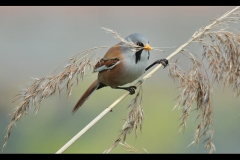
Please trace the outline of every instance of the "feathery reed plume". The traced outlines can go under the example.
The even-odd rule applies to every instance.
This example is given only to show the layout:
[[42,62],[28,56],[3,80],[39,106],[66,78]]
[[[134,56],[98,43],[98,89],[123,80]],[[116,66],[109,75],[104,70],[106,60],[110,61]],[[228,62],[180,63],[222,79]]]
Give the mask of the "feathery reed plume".
[[38,111],[43,100],[51,96],[56,93],[60,93],[63,89],[67,89],[67,96],[71,95],[72,88],[75,82],[78,84],[79,78],[82,80],[86,74],[86,70],[87,68],[91,69],[96,64],[91,62],[94,55],[98,54],[98,52],[103,48],[107,48],[104,46],[97,47],[78,53],[68,59],[67,65],[64,66],[59,74],[55,75],[54,74],[60,66],[53,70],[48,76],[41,78],[34,78],[32,83],[30,84],[28,88],[22,90],[16,97],[13,102],[20,100],[21,101],[18,106],[14,109],[10,123],[7,127],[6,136],[5,134],[3,148],[5,147],[10,135],[13,126],[15,122],[19,121],[23,115],[27,113],[30,107],[33,107],[37,114]]
[[136,153],[140,153],[139,152],[135,147],[130,145],[126,142],[122,143],[120,142],[119,144],[123,146],[123,147],[127,149],[128,152]]
[[[209,67],[212,73],[213,79],[213,81],[217,81],[217,82],[222,84],[225,86],[227,85],[231,87],[233,91],[235,97],[238,97],[240,94],[240,66],[239,68],[240,60],[240,36],[239,32],[237,33],[232,32],[227,30],[220,30],[222,31],[218,31],[208,32],[205,36],[201,42],[203,46],[203,55],[205,59],[209,62]],[[209,38],[211,42],[210,44],[206,42],[207,37],[208,38]]]
[[121,130],[121,132],[119,136],[115,141],[110,148],[104,151],[104,153],[108,153],[112,151],[118,144],[122,139],[123,143],[124,143],[126,139],[127,134],[130,134],[132,131],[133,129],[135,132],[135,137],[137,137],[138,129],[139,128],[141,132],[142,126],[142,122],[144,117],[144,113],[142,107],[141,109],[142,93],[142,87],[140,87],[138,92],[135,97],[130,103],[128,107],[130,110],[128,114],[128,116]]
[[[142,153],[138,151],[135,147],[130,145],[126,142],[122,143],[120,142],[119,144],[123,146],[128,152],[135,153]],[[144,148],[142,149],[146,152],[144,153],[150,153]]]
[[[213,111],[211,95],[211,87],[215,81],[223,85],[223,87],[227,85],[232,88],[235,97],[239,96],[240,92],[240,77],[239,79],[240,71],[240,36],[239,31],[229,26],[230,23],[239,23],[240,15],[239,7],[237,7],[229,12],[218,18],[205,28],[201,28],[193,34],[192,41],[197,42],[203,47],[202,57],[207,60],[209,73],[208,73],[203,65],[203,63],[197,60],[197,56],[182,48],[182,51],[191,56],[188,56],[192,63],[192,67],[188,70],[182,70],[177,66],[178,59],[170,65],[169,72],[171,77],[178,80],[180,86],[179,87],[182,92],[177,98],[178,102],[175,107],[181,108],[183,113],[180,118],[181,119],[180,130],[184,129],[188,117],[192,108],[193,102],[196,102],[197,106],[194,110],[201,111],[197,117],[201,119],[195,131],[194,139],[191,144],[198,144],[200,138],[205,137],[204,144],[205,142],[205,148],[209,148],[209,153],[211,153],[216,149],[212,141],[214,131],[213,128],[213,116],[212,118]],[[209,80],[208,74],[212,77],[212,85]]]
[[179,103],[173,108],[177,107],[182,109],[182,114],[180,117],[181,122],[180,127],[180,132],[184,129],[186,125],[186,121],[189,116],[194,102],[198,103],[197,104],[196,111],[201,111],[197,117],[201,119],[199,123],[195,132],[194,140],[191,144],[198,144],[200,137],[205,136],[205,137],[210,135],[206,133],[211,133],[210,136],[205,139],[206,144],[206,148],[210,147],[210,152],[214,151],[215,148],[212,142],[213,132],[211,132],[213,126],[213,120],[212,113],[213,109],[211,103],[211,86],[208,77],[205,72],[201,71],[202,64],[194,58],[189,58],[192,62],[192,66],[189,70],[185,71],[180,69],[177,64],[177,59],[169,68],[169,72],[171,77],[178,80],[180,86],[179,87],[182,92],[177,98]]

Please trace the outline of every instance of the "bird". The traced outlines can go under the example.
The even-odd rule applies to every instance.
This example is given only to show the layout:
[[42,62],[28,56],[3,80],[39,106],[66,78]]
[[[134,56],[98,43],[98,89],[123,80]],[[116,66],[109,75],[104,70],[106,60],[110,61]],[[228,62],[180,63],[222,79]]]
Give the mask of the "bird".
[[[128,36],[122,41],[111,47],[105,54],[102,59],[97,62],[93,70],[94,73],[98,72],[98,77],[88,88],[83,94],[78,101],[72,111],[74,114],[84,103],[94,91],[100,89],[104,87],[109,86],[114,89],[121,89],[129,91],[131,95],[135,93],[136,86],[122,87],[124,85],[132,82],[137,79],[141,76],[149,69],[156,64],[162,64],[165,68],[168,64],[168,59],[161,59],[157,60],[149,66],[147,67],[150,55],[149,51],[153,49],[149,44],[149,42],[143,35],[138,33],[135,33]],[[132,43],[134,45],[128,45]]]

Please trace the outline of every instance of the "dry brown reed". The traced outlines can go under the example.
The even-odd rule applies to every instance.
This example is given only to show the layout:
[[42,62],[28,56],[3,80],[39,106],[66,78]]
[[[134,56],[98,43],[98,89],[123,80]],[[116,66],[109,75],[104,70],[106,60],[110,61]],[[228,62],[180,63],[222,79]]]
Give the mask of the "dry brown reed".
[[[239,7],[236,7],[232,13],[228,12],[219,18],[216,18],[211,27],[208,26],[200,29],[194,33],[193,37],[199,35],[192,40],[198,43],[202,46],[202,60],[206,60],[208,63],[208,68],[204,67],[203,62],[194,54],[182,48],[182,52],[188,56],[192,63],[192,67],[187,70],[181,70],[177,60],[170,65],[169,72],[171,77],[178,80],[179,84],[179,89],[181,90],[181,94],[177,97],[178,101],[177,105],[175,107],[182,108],[182,114],[180,118],[181,122],[180,126],[180,130],[183,130],[186,124],[186,121],[189,116],[191,111],[196,111],[199,113],[197,117],[200,121],[196,128],[193,141],[190,145],[199,143],[200,138],[204,137],[203,141],[205,144],[205,148],[209,148],[209,153],[211,153],[216,149],[212,141],[214,131],[213,128],[213,109],[211,96],[214,82],[218,83],[220,87],[230,86],[231,87],[235,97],[239,97],[240,92],[240,36],[239,31],[231,27],[231,23],[239,23],[240,15]],[[194,101],[196,104],[196,108],[192,109]]]
[[128,107],[130,110],[128,114],[127,118],[121,130],[121,132],[119,136],[115,141],[110,148],[104,151],[104,153],[108,153],[112,151],[118,144],[120,142],[121,144],[121,140],[124,144],[127,136],[127,135],[131,133],[133,129],[135,132],[135,137],[137,137],[138,129],[138,127],[141,132],[143,119],[144,117],[144,113],[142,107],[141,108],[142,94],[143,92],[142,87],[140,87],[138,92],[135,97],[130,103]]
[[128,144],[127,142],[121,143],[122,142],[118,143],[125,148],[128,152],[135,153],[139,153],[140,154],[144,153],[147,154],[145,153],[149,154],[149,152],[144,148],[143,147],[144,152],[141,152],[133,146]]
[[52,71],[49,75],[42,78],[33,78],[33,82],[29,86],[28,88],[21,90],[19,94],[17,94],[13,102],[20,100],[19,104],[13,111],[11,120],[7,128],[6,134],[4,138],[4,143],[3,148],[5,147],[10,135],[12,128],[15,123],[21,119],[24,114],[27,114],[30,107],[35,110],[36,114],[40,108],[40,104],[47,98],[51,96],[56,93],[60,94],[65,89],[69,97],[72,91],[72,88],[75,83],[78,84],[79,80],[83,80],[86,74],[86,70],[93,68],[95,63],[91,62],[98,60],[92,58],[98,54],[98,52],[103,48],[107,48],[104,46],[96,47],[76,54],[68,59],[67,65],[64,66],[59,74],[54,75],[57,71],[61,65]]
[[180,131],[184,130],[186,123],[188,117],[189,117],[190,113],[193,109],[192,108],[194,102],[197,104],[195,110],[200,112],[197,118],[200,118],[200,121],[195,132],[194,140],[193,140],[192,144],[198,144],[200,137],[205,136],[209,136],[205,139],[206,143],[206,147],[210,147],[210,152],[212,152],[215,148],[212,142],[213,130],[213,118],[212,114],[213,109],[211,103],[211,86],[208,78],[206,72],[201,71],[202,64],[194,58],[190,58],[192,63],[192,67],[188,70],[183,70],[179,68],[177,64],[177,60],[171,64],[169,68],[169,72],[171,77],[178,80],[179,84],[179,88],[182,93],[177,97],[178,101],[177,105],[175,107],[182,109],[182,114],[180,117],[181,122],[180,127]]

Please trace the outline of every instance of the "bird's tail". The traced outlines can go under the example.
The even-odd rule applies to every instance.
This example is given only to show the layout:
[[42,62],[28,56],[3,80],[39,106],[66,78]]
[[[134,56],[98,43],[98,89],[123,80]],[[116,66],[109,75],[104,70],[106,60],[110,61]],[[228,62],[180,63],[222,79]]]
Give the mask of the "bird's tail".
[[95,80],[90,86],[84,93],[75,106],[72,111],[72,113],[75,113],[78,109],[78,108],[82,106],[83,104],[89,97],[99,86],[100,84],[98,80]]

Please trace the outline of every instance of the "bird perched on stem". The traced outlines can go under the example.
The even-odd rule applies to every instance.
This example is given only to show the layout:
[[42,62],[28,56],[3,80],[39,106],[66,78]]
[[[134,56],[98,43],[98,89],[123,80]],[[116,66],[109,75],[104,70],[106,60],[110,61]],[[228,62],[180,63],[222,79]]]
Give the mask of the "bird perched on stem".
[[98,72],[98,77],[89,87],[84,93],[75,106],[72,111],[73,113],[77,111],[77,109],[83,105],[83,104],[89,97],[94,91],[106,86],[110,86],[111,88],[118,89],[122,89],[126,90],[130,92],[131,95],[135,93],[136,86],[120,87],[121,86],[132,82],[144,74],[144,72],[156,64],[162,64],[165,68],[168,64],[168,59],[160,59],[156,61],[147,67],[148,61],[150,56],[149,51],[153,49],[149,44],[148,40],[141,34],[136,33],[128,36],[121,42],[111,47],[106,53],[102,59],[98,61],[94,68],[94,72]]

